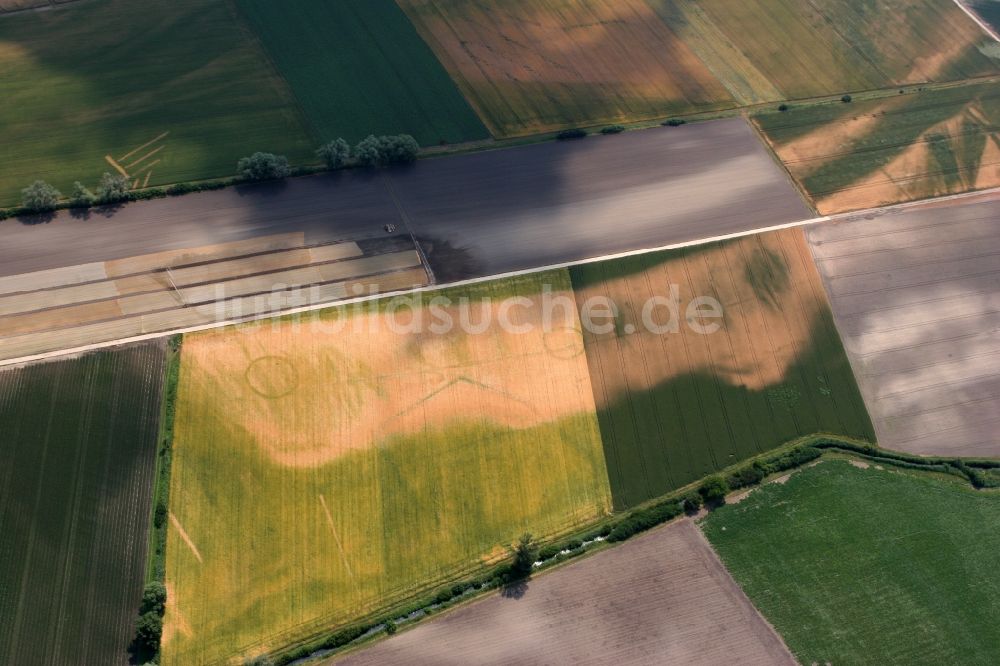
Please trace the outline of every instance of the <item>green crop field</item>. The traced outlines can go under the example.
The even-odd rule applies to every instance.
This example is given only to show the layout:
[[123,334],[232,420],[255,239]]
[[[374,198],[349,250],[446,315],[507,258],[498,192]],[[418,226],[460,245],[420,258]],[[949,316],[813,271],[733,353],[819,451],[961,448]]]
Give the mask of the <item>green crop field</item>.
[[995,574],[1000,564],[1000,538],[995,527],[1000,519],[1000,494],[975,490],[961,482],[909,470],[857,468],[843,460],[829,460],[793,474],[785,484],[766,484],[740,503],[717,510],[704,521],[704,531],[730,571],[760,611],[777,629],[801,664],[995,664],[1000,639],[1000,582]]
[[983,20],[989,24],[995,30],[1000,30],[1000,0],[972,0],[970,4]]
[[407,18],[393,0],[299,0],[292,4],[263,0],[238,0],[238,5],[260,37],[262,43],[293,90],[319,143],[342,137],[353,143],[368,135],[410,133],[424,146],[489,138],[488,132]]
[[125,664],[143,586],[163,368],[163,349],[158,343],[0,371],[0,574],[0,664]]
[[226,1],[204,0],[140,3],[129,0],[94,0],[53,10],[0,17],[0,100],[0,144],[5,148],[0,167],[0,206],[13,205],[20,202],[20,189],[41,177],[68,194],[75,179],[93,188],[102,173],[116,171],[104,158],[110,156],[133,177],[149,185],[234,174],[237,159],[258,150],[284,153],[294,162],[313,161],[314,142],[310,139],[285,83],[278,77]]
[[[610,511],[610,493],[578,321],[558,322],[553,332],[518,335],[492,328],[484,334],[409,335],[387,326],[389,314],[376,308],[362,311],[335,309],[308,323],[291,320],[189,335],[183,345],[172,464],[166,578],[169,595],[163,647],[163,664],[214,663],[271,652],[338,627],[505,558],[508,545],[527,529],[538,536],[552,536],[585,526]],[[536,299],[544,282],[568,294],[569,276],[561,271],[450,292],[480,300],[510,294]]]
[[[615,508],[623,509],[660,495],[798,437],[819,432],[842,434],[874,441],[873,429],[833,322],[823,289],[800,230],[793,229],[684,250],[652,254],[572,268],[571,273],[581,309],[592,298],[609,298],[618,312],[613,332],[584,335]],[[642,312],[652,297],[669,297],[669,285],[677,285],[679,297],[678,329],[662,335],[647,330]],[[724,312],[717,331],[701,335],[687,326],[686,309],[695,297],[715,297]],[[669,311],[663,305],[649,312],[655,324],[665,325]]]
[[1000,185],[1000,92],[995,84],[978,84],[844,104],[804,107],[783,113],[765,113],[754,118],[790,172],[814,200],[821,213],[832,213]]

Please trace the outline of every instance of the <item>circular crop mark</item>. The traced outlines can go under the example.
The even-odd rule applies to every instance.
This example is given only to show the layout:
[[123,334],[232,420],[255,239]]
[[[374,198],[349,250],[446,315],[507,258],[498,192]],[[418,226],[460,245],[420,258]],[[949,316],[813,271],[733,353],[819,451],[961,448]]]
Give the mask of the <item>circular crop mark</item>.
[[248,385],[255,393],[265,398],[274,399],[284,397],[292,393],[298,387],[299,379],[298,372],[294,365],[286,358],[281,356],[264,356],[256,359],[250,363],[245,372],[245,378]]
[[547,352],[555,358],[566,360],[574,359],[584,353],[585,349],[581,330],[573,327],[562,327],[543,333],[543,343]]

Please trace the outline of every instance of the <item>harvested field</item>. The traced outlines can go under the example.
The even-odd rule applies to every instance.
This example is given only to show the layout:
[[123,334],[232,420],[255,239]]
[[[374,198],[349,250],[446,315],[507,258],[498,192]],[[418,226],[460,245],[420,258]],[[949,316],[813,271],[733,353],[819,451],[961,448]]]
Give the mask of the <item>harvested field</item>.
[[830,297],[836,321],[872,416],[881,446],[918,454],[1000,457],[1000,260],[999,200],[967,204],[918,208],[872,220],[860,220],[814,226],[806,234]]
[[755,120],[782,161],[822,213],[829,214],[978,189],[1000,186],[1000,94],[995,83],[928,91],[889,98],[807,108],[756,116]]
[[[616,510],[630,507],[801,436],[824,431],[873,440],[874,433],[831,316],[824,292],[800,229],[792,229],[682,250],[640,256],[572,268],[571,273],[581,310],[591,298],[609,299],[616,312],[613,329],[604,334],[584,334]],[[722,306],[722,320],[698,319],[689,308],[699,296],[713,298]],[[671,285],[677,286],[676,328],[670,328]],[[714,332],[700,333],[690,324],[718,327]]]
[[20,359],[39,354],[250,317],[291,308],[325,303],[352,297],[426,285],[428,276],[410,238],[380,239],[378,244],[367,244],[370,250],[389,244],[386,252],[366,252],[355,241],[304,247],[302,233],[291,233],[153,254],[0,278],[0,360]]
[[[212,662],[275,650],[421,593],[505,555],[505,547],[527,529],[538,536],[562,534],[609,512],[611,500],[578,320],[572,308],[559,311],[548,333],[536,325],[543,283],[571,299],[568,274],[563,271],[426,295],[400,310],[388,302],[324,311],[320,319],[287,319],[187,336],[183,350],[170,496],[175,528],[168,535],[167,580],[175,594],[166,618],[165,665]],[[415,317],[436,317],[434,297],[471,297],[473,323],[500,307],[482,299],[520,296],[536,306],[514,311],[515,324],[533,323],[532,333],[508,334],[494,324],[478,333],[434,333],[426,319],[423,334],[399,329]],[[440,311],[461,320],[453,306]]]
[[1000,60],[981,50],[994,41],[951,0],[873,0],[869,2],[778,0],[647,0],[679,36],[701,57],[741,103],[804,98],[932,81],[948,81],[1000,73]]
[[[0,62],[4,62],[4,75],[0,80],[0,140],[6,157],[0,164],[0,207],[20,203],[20,189],[40,177],[68,194],[75,179],[93,188],[103,171],[115,171],[106,155],[136,178],[153,185],[234,174],[236,160],[258,149],[286,154],[292,162],[314,161],[314,148],[285,83],[274,74],[264,55],[231,11],[230,3],[211,0],[179,0],[167,3],[137,3],[131,0],[94,0],[47,11],[5,16],[0,23]],[[158,146],[163,149],[150,159],[139,161]],[[147,150],[133,152],[153,140]]]
[[369,135],[410,133],[424,146],[489,138],[488,132],[394,0],[299,0],[292,5],[268,0],[237,0],[237,5],[259,37],[265,49],[291,87],[308,120],[317,145],[341,137],[353,144]]
[[763,615],[773,624],[801,664],[986,664],[994,662],[1000,640],[1000,584],[995,574],[1000,563],[1000,540],[992,527],[1000,518],[1000,494],[978,491],[950,477],[941,478],[925,473],[872,466],[863,470],[842,460],[830,460],[793,474],[785,484],[766,484],[737,505],[724,506],[704,520],[704,531],[729,571]]
[[662,117],[675,113],[724,108],[735,104],[728,92],[670,26],[661,21],[645,0],[489,0],[482,2],[435,0],[400,0],[400,4],[495,136],[514,136],[553,130],[577,124],[594,124]]
[[129,663],[128,649],[143,589],[163,368],[163,347],[158,344],[146,344],[77,358],[0,371],[0,429],[4,434],[0,455],[0,663],[50,665],[78,663],[123,665]]
[[455,610],[372,647],[332,662],[349,666],[407,663],[414,666],[448,664],[606,663],[627,664],[661,663],[703,665],[730,663],[736,656],[742,664],[792,664],[796,663],[772,628],[763,620],[726,571],[696,526],[688,520],[683,520],[528,582],[521,597],[510,598],[500,594]]

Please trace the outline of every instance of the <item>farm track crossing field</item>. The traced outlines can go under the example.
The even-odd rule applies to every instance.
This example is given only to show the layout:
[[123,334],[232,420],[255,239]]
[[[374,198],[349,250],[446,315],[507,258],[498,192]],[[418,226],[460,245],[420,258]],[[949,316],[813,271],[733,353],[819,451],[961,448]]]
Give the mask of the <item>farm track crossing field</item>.
[[754,119],[784,164],[824,214],[871,207],[971,190],[1000,186],[1000,88],[994,83],[934,90],[882,99],[796,109],[787,112],[759,115]]
[[805,232],[827,289],[841,334],[872,416],[881,446],[922,455],[1000,457],[1000,258],[1000,200],[983,201],[958,205],[925,205],[892,215],[814,226]]
[[[183,346],[171,481],[171,529],[168,535],[166,583],[172,599],[165,625],[163,664],[210,663],[272,651],[329,630],[505,557],[506,546],[526,530],[544,538],[581,527],[610,512],[610,493],[578,320],[572,308],[557,315],[547,333],[539,324],[540,308],[517,310],[517,324],[532,323],[532,333],[514,334],[489,325],[481,333],[405,334],[390,323],[428,314],[433,292],[393,320],[386,303],[325,311],[319,320],[288,319],[188,336]],[[516,295],[536,302],[545,283],[571,300],[568,274],[559,271],[448,292],[450,298],[471,297],[474,323],[499,306],[482,300]]]
[[1000,494],[975,490],[953,478],[872,466],[862,469],[842,460],[829,460],[794,473],[784,484],[772,483],[758,489],[740,503],[721,508],[706,519],[703,529],[730,572],[759,610],[779,632],[800,663],[867,664],[993,664],[1000,640],[1000,584],[995,574],[1000,564],[1000,540],[994,527],[1000,519]]
[[497,595],[455,610],[382,643],[332,662],[348,666],[406,663],[415,666],[447,664],[605,663],[612,658],[615,664],[671,663],[705,666],[731,662],[737,654],[741,664],[790,665],[796,663],[772,628],[767,625],[742,593],[693,523],[683,520],[528,582],[520,599]]
[[93,0],[48,11],[6,16],[0,20],[0,59],[5,69],[0,81],[0,145],[4,146],[4,159],[0,164],[0,206],[19,204],[21,189],[37,178],[45,179],[68,195],[75,179],[93,188],[102,173],[121,169],[142,184],[152,185],[234,174],[237,159],[258,149],[286,154],[292,162],[314,161],[314,147],[284,82],[272,70],[265,57],[226,2],[211,0],[179,0],[167,3],[137,3],[130,0]]
[[[873,430],[834,324],[821,284],[800,229],[790,229],[726,242],[575,267],[571,273],[581,309],[593,298],[609,299],[616,312],[613,332],[584,335],[616,510],[633,506],[796,438],[821,431],[874,440]],[[687,308],[698,297],[714,297],[722,306],[723,315],[715,332],[700,333],[690,328]],[[676,285],[679,305],[676,330],[669,329],[670,307],[652,298],[671,299],[671,285]],[[650,324],[664,327],[665,335],[651,332]]]
[[495,136],[509,136],[530,134],[574,125],[657,118],[675,113],[731,107],[735,104],[726,89],[669,26],[661,22],[645,0],[489,0],[482,2],[439,0],[400,0],[400,3]]
[[1000,73],[1000,59],[987,55],[992,39],[951,0],[873,0],[868,2],[780,0],[647,0],[673,29],[712,69],[742,103],[811,97],[934,81],[949,81]]
[[163,372],[163,347],[158,342],[0,372],[0,503],[0,662],[7,664],[125,664],[142,592]]
[[410,133],[423,145],[461,142],[488,138],[488,132],[415,29],[393,0],[299,0],[291,4],[264,0],[236,0],[239,7],[293,91],[308,120],[317,144],[341,137],[353,144],[368,135]]

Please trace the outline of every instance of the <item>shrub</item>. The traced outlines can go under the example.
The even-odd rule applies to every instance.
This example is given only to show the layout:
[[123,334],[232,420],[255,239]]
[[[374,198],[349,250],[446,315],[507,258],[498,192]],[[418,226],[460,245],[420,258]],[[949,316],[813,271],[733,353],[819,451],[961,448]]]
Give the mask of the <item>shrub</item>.
[[612,125],[604,127],[600,130],[601,134],[608,135],[621,133],[625,131],[625,127],[621,125]]
[[345,165],[350,156],[350,146],[344,139],[339,138],[320,147],[316,152],[317,156],[321,158],[330,169],[338,169]]
[[704,501],[701,495],[696,491],[691,491],[681,498],[681,505],[686,514],[695,514],[702,508]]
[[582,540],[578,539],[574,539],[569,542],[565,547],[570,550],[574,550],[582,548],[583,544]]
[[106,172],[102,175],[96,193],[96,202],[102,204],[111,204],[121,202],[127,200],[131,189],[131,185],[127,177],[120,174],[113,174]]
[[682,119],[678,119],[674,118],[675,119],[670,119],[662,123],[663,126],[674,127],[680,126],[686,124],[686,120]]
[[781,112],[785,112],[789,110],[790,108],[788,104],[784,103],[783,102],[780,106],[779,104],[778,110]]
[[75,181],[69,199],[72,206],[77,207],[86,207],[92,205],[96,200],[95,194],[78,181]]
[[558,555],[562,550],[561,546],[554,544],[549,544],[539,550],[538,559],[544,561],[551,559]]
[[557,140],[573,140],[585,138],[588,134],[585,130],[577,128],[570,129],[567,129],[559,132],[556,137]]
[[622,541],[636,534],[668,521],[674,518],[682,513],[681,505],[675,501],[665,503],[637,511],[615,525],[608,536],[608,541],[613,542]]
[[725,501],[725,496],[729,493],[729,488],[725,480],[718,476],[708,477],[698,490],[698,491],[707,505],[722,505]]
[[851,103],[852,101],[852,97],[850,94],[846,94],[842,96],[841,101],[844,103]]
[[389,635],[394,635],[398,630],[397,626],[393,620],[387,620],[384,624],[385,632]]
[[286,157],[264,152],[257,152],[250,156],[240,159],[237,164],[237,174],[245,180],[255,181],[284,178],[292,174]]
[[361,141],[354,147],[353,152],[354,157],[358,164],[365,167],[371,167],[380,166],[382,157],[380,139],[372,135],[370,135]]
[[36,180],[30,185],[22,190],[22,203],[24,208],[30,212],[41,212],[53,210],[56,206],[61,194],[55,187],[42,180]]
[[156,504],[154,515],[154,525],[156,529],[161,529],[166,522],[168,514],[167,506],[161,501]]
[[730,489],[736,489],[748,487],[758,484],[766,475],[766,474],[760,463],[756,462],[751,465],[737,470],[727,477],[726,483]]

